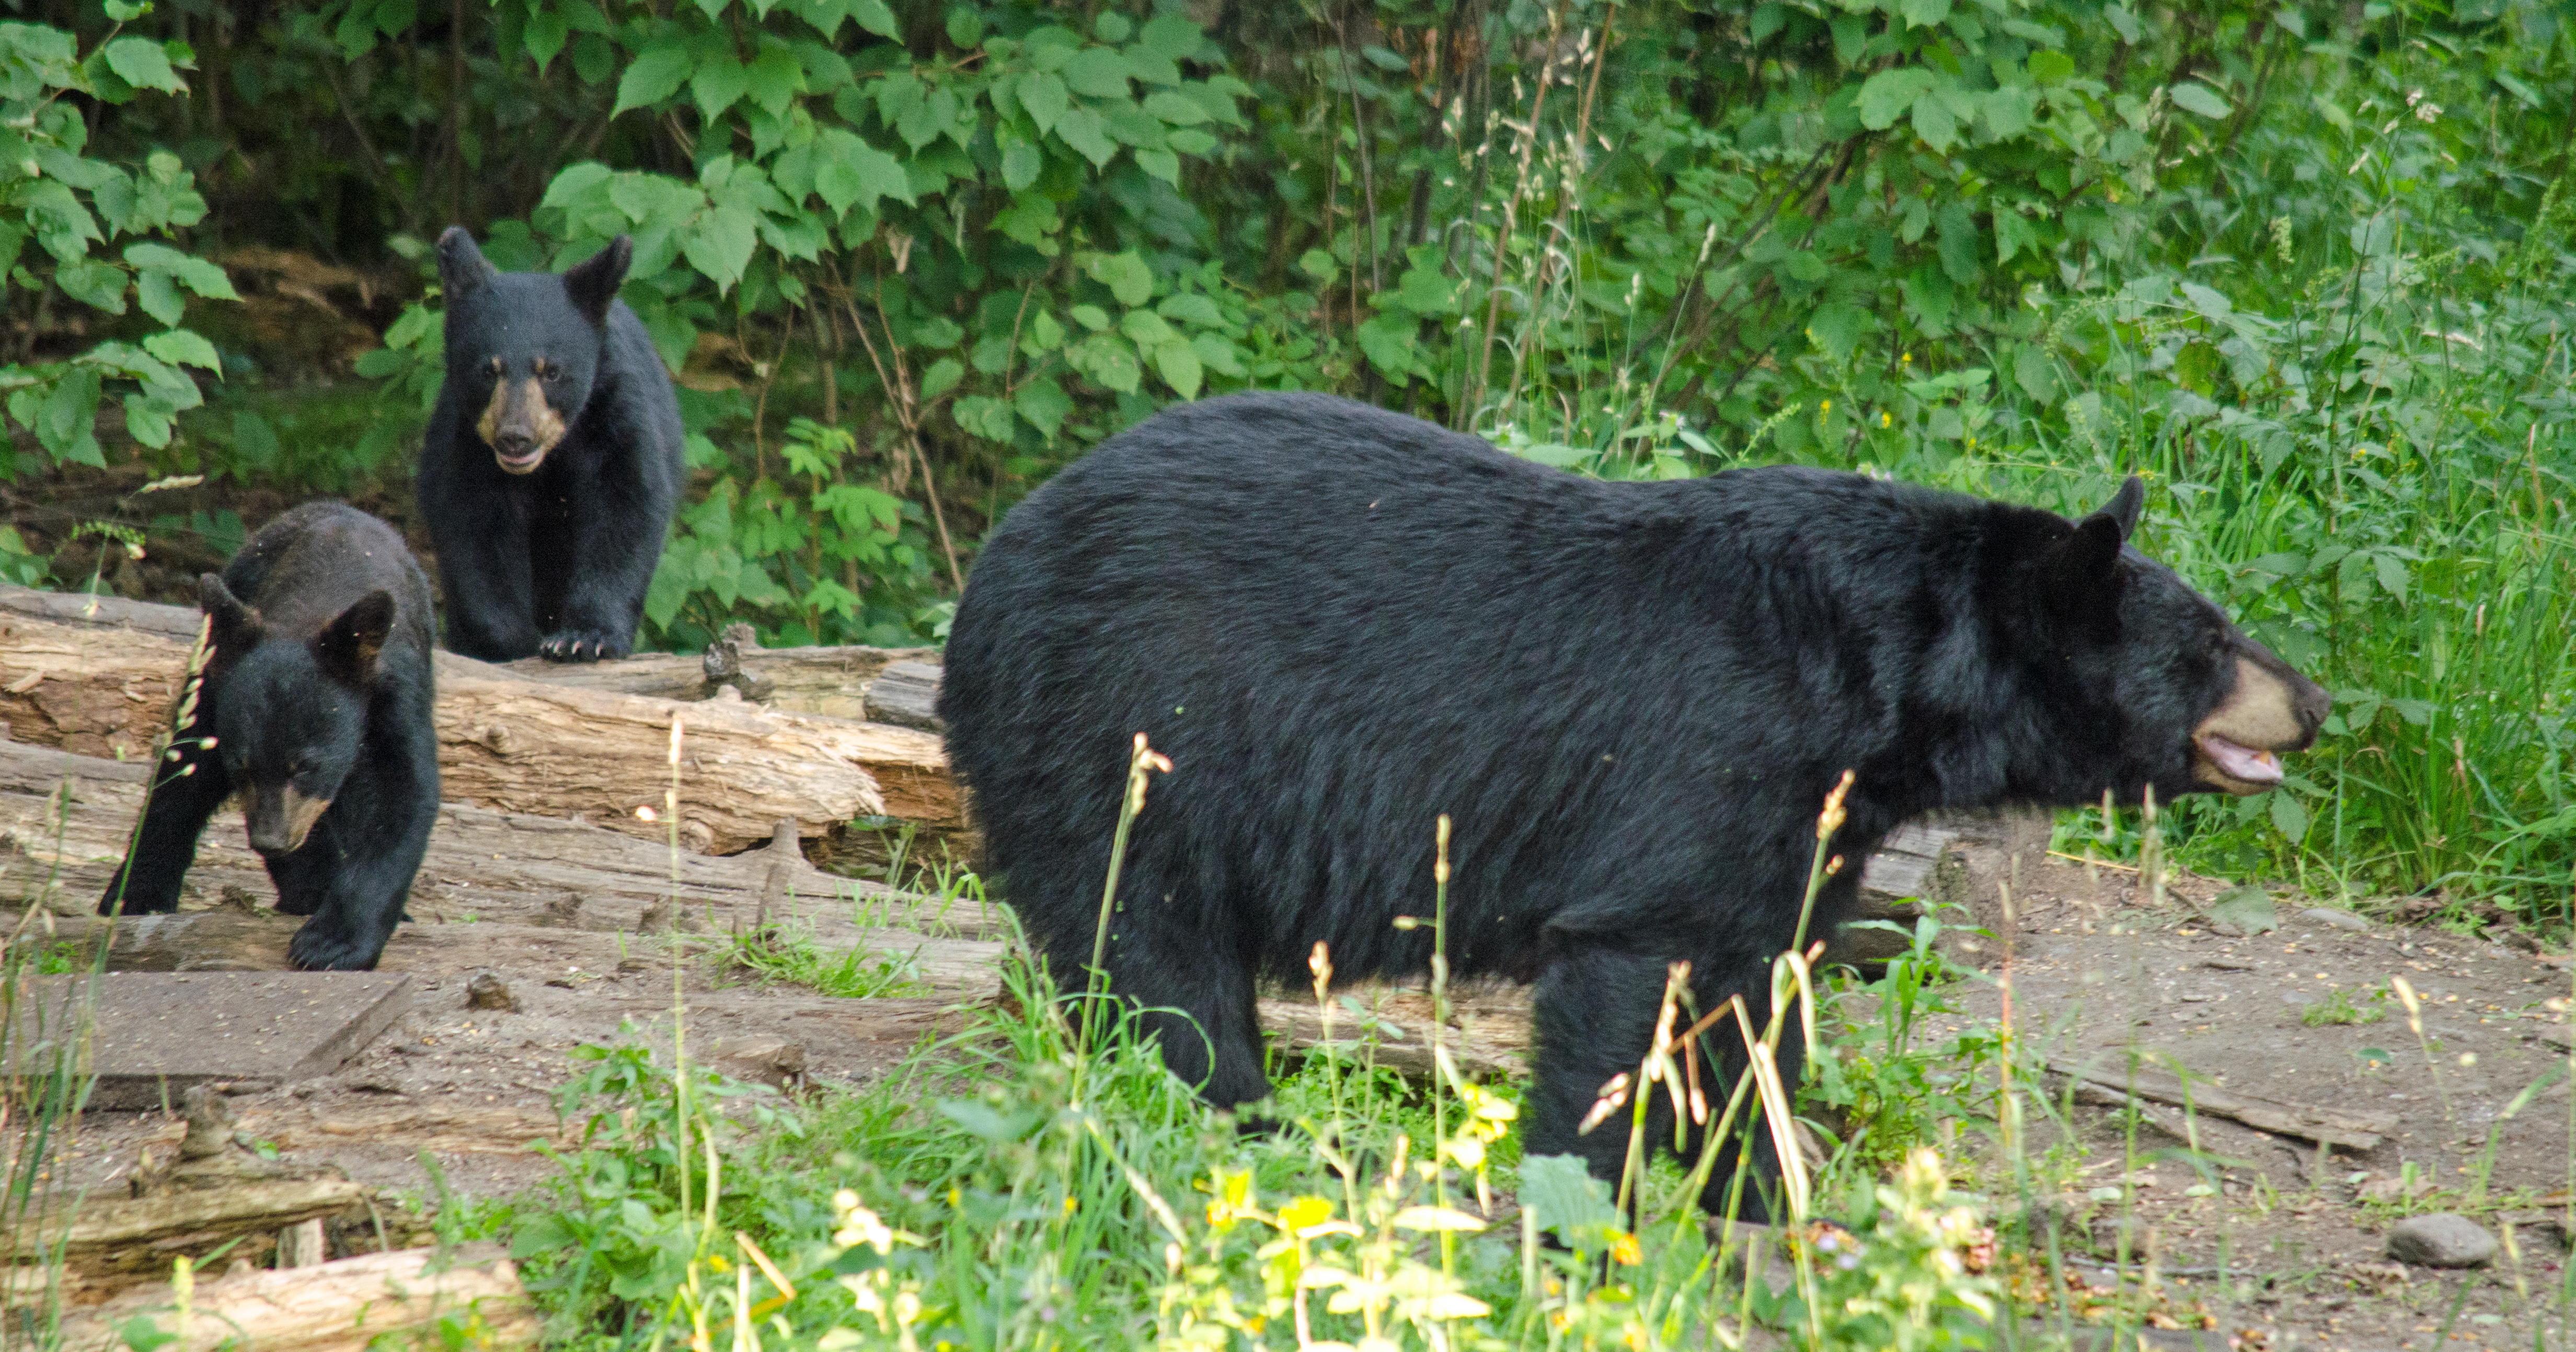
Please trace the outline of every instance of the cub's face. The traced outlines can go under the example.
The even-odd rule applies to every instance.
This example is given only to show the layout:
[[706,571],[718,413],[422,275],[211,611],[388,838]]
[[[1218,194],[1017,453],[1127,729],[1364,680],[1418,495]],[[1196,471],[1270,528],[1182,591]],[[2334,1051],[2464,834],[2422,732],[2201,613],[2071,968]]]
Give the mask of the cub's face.
[[599,362],[600,334],[573,312],[556,277],[542,274],[505,274],[459,303],[447,322],[474,340],[450,355],[450,379],[466,381],[467,406],[479,410],[474,427],[502,471],[518,476],[535,472],[568,432],[590,397]]
[[366,697],[324,677],[301,645],[272,641],[227,673],[217,702],[217,749],[244,813],[251,847],[264,856],[288,855],[301,848],[314,825],[340,794],[362,750]]
[[2328,693],[2239,629],[2224,612],[2166,567],[2125,544],[2138,510],[2130,489],[2041,553],[2031,565],[2032,593],[2040,614],[2032,632],[2046,645],[2038,665],[2055,698],[2056,801],[2081,803],[2108,789],[2123,801],[2135,802],[2149,786],[2165,800],[2190,792],[2259,793],[2283,779],[2282,756],[2310,747],[2331,704]]
[[533,474],[564,439],[588,402],[598,377],[609,309],[631,258],[631,243],[622,235],[594,257],[563,273],[499,273],[484,259],[461,228],[451,228],[440,240],[440,270],[449,305],[445,325],[447,376],[475,416],[472,426],[505,474]]
[[214,704],[214,747],[245,813],[251,847],[267,858],[296,852],[340,793],[367,750],[365,731],[383,649],[397,613],[389,592],[373,590],[308,636],[276,632],[256,609],[235,598],[218,575],[207,574],[200,581],[201,604],[209,615],[213,651],[207,680]]

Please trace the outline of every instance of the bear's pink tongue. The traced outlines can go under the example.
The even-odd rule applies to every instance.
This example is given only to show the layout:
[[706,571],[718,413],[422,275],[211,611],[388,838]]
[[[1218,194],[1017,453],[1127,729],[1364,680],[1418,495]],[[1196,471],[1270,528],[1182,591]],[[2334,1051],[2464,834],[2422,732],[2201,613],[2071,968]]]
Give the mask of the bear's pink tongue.
[[2254,750],[2214,734],[2205,734],[2200,740],[2201,749],[2223,773],[2239,782],[2262,784],[2278,783],[2282,779],[2283,769],[2278,759],[2269,752]]

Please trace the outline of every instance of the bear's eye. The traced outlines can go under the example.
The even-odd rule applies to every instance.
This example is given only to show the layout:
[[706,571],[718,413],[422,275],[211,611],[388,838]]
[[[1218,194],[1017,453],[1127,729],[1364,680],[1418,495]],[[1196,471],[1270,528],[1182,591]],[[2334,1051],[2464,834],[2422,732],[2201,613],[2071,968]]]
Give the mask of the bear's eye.
[[316,763],[310,755],[299,755],[292,762],[290,766],[290,773],[295,776],[303,776],[311,773],[316,767]]
[[543,380],[550,384],[559,383],[564,379],[565,373],[561,366],[547,365],[541,369],[540,373]]

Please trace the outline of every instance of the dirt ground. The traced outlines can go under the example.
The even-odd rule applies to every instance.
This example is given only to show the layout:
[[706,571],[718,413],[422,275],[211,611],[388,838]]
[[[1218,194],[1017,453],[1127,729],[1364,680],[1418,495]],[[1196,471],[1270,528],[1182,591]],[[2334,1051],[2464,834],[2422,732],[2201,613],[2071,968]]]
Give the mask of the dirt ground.
[[[2560,1226],[2576,1161],[2576,1124],[2564,1075],[2513,1112],[2515,1098],[2567,1066],[2568,963],[2441,931],[2384,925],[2281,898],[2277,931],[2224,936],[2202,910],[2222,884],[2178,878],[2164,909],[2148,910],[2133,873],[2052,861],[2025,882],[2010,977],[2016,1027],[2050,1059],[2187,1070],[2218,1088],[2336,1110],[2393,1114],[2394,1130],[2373,1150],[2329,1149],[2208,1114],[2159,1107],[2131,1132],[2118,1096],[2051,1082],[2060,1121],[2033,1115],[2029,1151],[2038,1216],[2092,1289],[2136,1288],[2152,1259],[2159,1291],[2152,1306],[2182,1330],[2150,1330],[2149,1346],[2326,1349],[2530,1348],[2569,1336],[2562,1304],[2568,1254]],[[2406,1215],[2445,1211],[2469,1214],[2506,1244],[2489,1266],[2462,1272],[2398,1264],[2387,1255],[2388,1229]],[[2001,965],[1962,992],[1960,1024],[2002,1015]],[[2365,1023],[2310,1023],[2302,1017],[2339,993]],[[2398,999],[2372,996],[2402,977],[2421,999],[2421,1040]],[[2126,1227],[2128,1265],[2116,1262]]]
[[[2069,1293],[2078,1308],[2120,1299],[2155,1312],[2147,1346],[2318,1349],[2525,1348],[2566,1335],[2554,1296],[2568,1281],[2561,1230],[2576,1132],[2563,1079],[2509,1115],[2510,1101],[2566,1061],[2567,964],[2425,928],[2313,919],[2284,897],[2277,931],[2223,936],[2200,910],[2223,884],[2178,878],[2163,910],[2148,910],[2131,874],[2053,862],[2023,880],[2010,974],[2015,1027],[2044,1059],[2188,1070],[2216,1088],[2395,1120],[2375,1149],[2331,1151],[2212,1115],[2150,1106],[2131,1135],[2117,1096],[2053,1079],[2029,1114],[2028,1176],[2041,1231],[2051,1231],[2083,1289]],[[674,978],[670,947],[625,930],[563,927],[538,898],[446,893],[427,875],[383,968],[416,976],[413,1009],[338,1073],[236,1098],[240,1128],[295,1162],[335,1164],[394,1204],[423,1208],[433,1189],[419,1158],[427,1151],[459,1193],[497,1197],[535,1184],[552,1168],[533,1143],[564,1140],[552,1095],[574,1072],[569,1047],[633,1036],[667,1044]],[[994,939],[861,927],[856,909],[872,890],[856,883],[841,897],[800,899],[797,919],[827,947],[860,942],[905,956],[921,981],[901,999],[849,1001],[749,980],[716,959],[724,934],[700,934],[683,979],[691,1042],[739,1078],[860,1082],[956,1024],[955,1005],[990,996]],[[2511,1242],[2488,1267],[2462,1272],[2403,1266],[2386,1256],[2387,1230],[2405,1214],[2463,1211]],[[75,1175],[114,1188],[145,1146],[175,1143],[183,1126],[161,1113],[91,1113],[75,1144]],[[1962,1011],[1929,1031],[1993,1022],[2002,1012],[2001,965],[1954,991]],[[468,982],[487,971],[505,983],[518,1009],[468,1008]],[[2422,1041],[2396,1001],[2370,994],[2402,976],[2422,998]],[[2302,1017],[2339,993],[2363,1023],[2308,1025]],[[2001,1187],[1990,1191],[2007,1221],[2016,1207]]]

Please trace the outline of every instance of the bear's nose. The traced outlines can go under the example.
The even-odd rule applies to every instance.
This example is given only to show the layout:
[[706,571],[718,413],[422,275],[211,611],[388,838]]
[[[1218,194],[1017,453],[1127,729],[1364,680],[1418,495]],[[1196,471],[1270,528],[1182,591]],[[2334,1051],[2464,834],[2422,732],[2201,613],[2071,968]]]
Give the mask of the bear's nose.
[[496,448],[515,457],[523,455],[534,448],[535,439],[531,432],[523,429],[506,428],[499,431],[496,436]]

